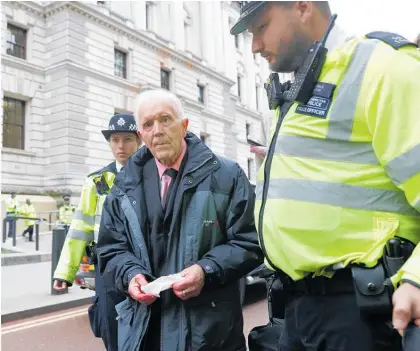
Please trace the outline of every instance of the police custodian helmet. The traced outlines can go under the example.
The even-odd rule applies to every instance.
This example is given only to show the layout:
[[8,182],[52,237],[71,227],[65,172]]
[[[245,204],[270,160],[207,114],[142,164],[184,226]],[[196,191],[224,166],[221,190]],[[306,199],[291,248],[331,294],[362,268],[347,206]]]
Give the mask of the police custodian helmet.
[[121,132],[129,132],[137,134],[137,126],[133,115],[126,113],[122,113],[120,114],[116,114],[110,119],[109,123],[108,130],[102,130],[102,133],[108,142],[112,133]]
[[240,16],[238,20],[235,25],[231,28],[230,32],[233,36],[241,33],[246,30],[251,19],[253,19],[256,14],[260,11],[267,2],[268,1],[238,1],[240,8]]

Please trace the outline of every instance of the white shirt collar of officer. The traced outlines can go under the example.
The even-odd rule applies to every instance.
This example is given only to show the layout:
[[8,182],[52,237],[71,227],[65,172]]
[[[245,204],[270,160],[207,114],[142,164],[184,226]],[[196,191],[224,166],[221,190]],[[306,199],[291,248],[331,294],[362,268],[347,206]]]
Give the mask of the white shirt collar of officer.
[[117,161],[116,162],[116,167],[117,173],[119,173],[123,166]]

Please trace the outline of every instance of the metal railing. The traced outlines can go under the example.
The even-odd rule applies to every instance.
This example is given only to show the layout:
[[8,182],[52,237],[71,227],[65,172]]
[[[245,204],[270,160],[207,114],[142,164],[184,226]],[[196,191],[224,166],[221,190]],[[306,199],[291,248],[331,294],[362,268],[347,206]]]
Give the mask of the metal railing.
[[58,218],[59,210],[52,210],[50,211],[42,211],[38,212],[39,215],[44,214],[48,214],[48,219],[49,231],[51,231],[54,224],[52,220],[52,216],[55,212],[56,216],[56,221]]
[[17,220],[23,219],[24,220],[31,220],[35,221],[34,230],[35,228],[35,247],[36,251],[39,251],[39,225],[42,221],[44,219],[37,217],[36,218],[32,217],[15,216],[11,217],[5,217],[3,220],[3,243],[5,243],[8,235],[6,231],[7,227],[7,223],[11,224],[10,222],[14,221],[13,229],[12,231],[13,247],[17,246],[16,245],[16,224]]

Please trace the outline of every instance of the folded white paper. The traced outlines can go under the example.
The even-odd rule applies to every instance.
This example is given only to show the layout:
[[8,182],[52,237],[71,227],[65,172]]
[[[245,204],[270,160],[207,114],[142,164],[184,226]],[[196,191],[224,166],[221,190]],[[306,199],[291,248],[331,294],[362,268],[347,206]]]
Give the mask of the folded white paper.
[[170,289],[174,283],[181,281],[183,277],[180,273],[161,277],[157,279],[152,282],[145,285],[141,288],[144,293],[151,294],[159,297],[161,292],[165,290]]

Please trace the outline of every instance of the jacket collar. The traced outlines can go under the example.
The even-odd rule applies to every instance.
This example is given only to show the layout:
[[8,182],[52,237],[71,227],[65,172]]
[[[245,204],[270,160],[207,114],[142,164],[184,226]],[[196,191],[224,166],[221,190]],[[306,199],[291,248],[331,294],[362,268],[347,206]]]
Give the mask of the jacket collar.
[[[219,164],[217,157],[199,138],[189,131],[185,138],[187,146],[187,156],[188,158],[184,170],[184,175],[189,175],[189,183],[193,185],[194,184],[193,180],[198,180],[207,175],[214,167],[214,166]],[[121,172],[119,172],[115,179],[114,183],[115,187],[118,187],[123,193],[127,193],[135,189],[143,181],[143,169],[145,165],[153,156],[150,151],[145,145],[130,158]]]

